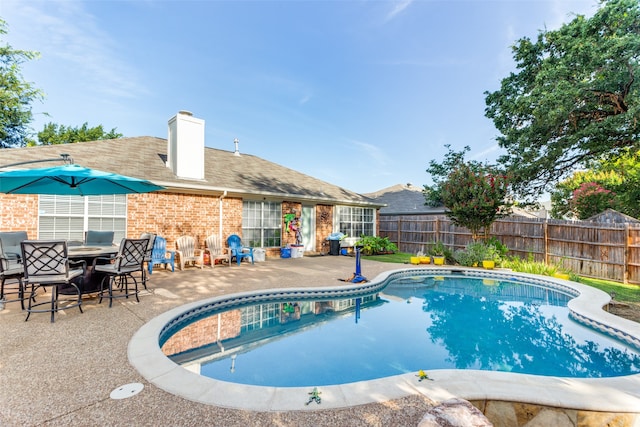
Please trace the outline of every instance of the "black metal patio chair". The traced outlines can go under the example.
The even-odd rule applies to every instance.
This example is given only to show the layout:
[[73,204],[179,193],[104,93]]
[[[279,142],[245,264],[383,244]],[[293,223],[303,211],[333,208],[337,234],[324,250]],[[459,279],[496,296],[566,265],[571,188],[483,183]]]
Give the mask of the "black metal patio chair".
[[[21,261],[13,257],[9,258],[3,251],[2,240],[0,240],[0,303],[4,304],[10,302],[20,301],[22,310],[25,310],[24,301],[24,294],[25,290],[23,281],[24,271]],[[7,295],[18,295],[18,298],[14,299],[6,299]],[[13,289],[7,290],[7,287],[12,287],[17,285],[17,289]],[[11,281],[11,283],[6,283],[7,281]]]
[[[134,275],[136,273],[142,274],[143,265],[147,251],[148,239],[129,239],[125,238],[121,242],[118,254],[113,258],[111,263],[102,265],[94,263],[94,270],[106,274],[101,283],[99,294],[99,303],[101,303],[103,298],[109,298],[109,307],[112,307],[113,298],[128,298],[132,295],[135,296],[137,302],[139,302],[138,293],[138,281]],[[96,257],[96,261],[100,259]]]
[[[26,321],[28,320],[31,313],[46,312],[51,312],[51,322],[55,322],[55,314],[59,311],[62,304],[67,308],[78,307],[82,314],[82,306],[81,291],[76,281],[81,284],[86,271],[86,261],[70,261],[68,257],[67,242],[63,240],[26,240],[21,242],[22,261],[25,286],[31,285]],[[38,288],[50,288],[51,297],[49,302],[43,302],[35,303],[35,296]],[[61,297],[63,289],[65,295],[70,293],[69,297]],[[81,268],[72,268],[72,266],[81,266]],[[47,306],[47,308],[37,308]]]

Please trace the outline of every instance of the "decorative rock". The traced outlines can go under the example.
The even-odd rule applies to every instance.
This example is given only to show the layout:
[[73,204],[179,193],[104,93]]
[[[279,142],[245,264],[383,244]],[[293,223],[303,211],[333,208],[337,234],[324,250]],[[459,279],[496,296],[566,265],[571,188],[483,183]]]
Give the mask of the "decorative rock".
[[424,416],[418,425],[418,427],[493,427],[493,425],[482,413],[482,412],[466,400],[454,398],[442,402],[428,411]]

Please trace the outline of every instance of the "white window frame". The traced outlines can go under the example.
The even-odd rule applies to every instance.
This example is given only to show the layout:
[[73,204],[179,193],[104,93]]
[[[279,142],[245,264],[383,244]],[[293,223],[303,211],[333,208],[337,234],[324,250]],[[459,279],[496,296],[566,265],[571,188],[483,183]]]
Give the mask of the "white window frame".
[[244,307],[240,309],[241,315],[240,327],[242,332],[260,329],[276,325],[280,323],[280,304],[276,303],[270,303],[266,304],[262,304]]
[[[282,243],[282,203],[274,201],[264,201],[244,200],[243,205],[242,226],[243,234],[242,239],[244,244],[257,247],[281,247]],[[264,241],[272,238],[278,241],[273,245],[265,246]],[[265,236],[266,230],[275,232],[276,237]],[[253,239],[252,237],[258,229],[259,238]],[[251,215],[253,211],[257,215]],[[260,240],[257,244],[255,240]],[[268,226],[264,225],[268,222]],[[269,208],[275,208],[270,210]]]
[[[360,238],[362,234],[369,236],[376,236],[376,210],[373,208],[353,206],[344,206],[338,205],[335,210],[334,223],[334,229],[352,238]],[[366,229],[370,228],[371,232],[367,234]]]
[[127,195],[77,196],[50,195],[40,195],[38,205],[38,239],[61,239],[79,242],[84,242],[84,235],[87,230],[103,230],[114,231],[114,242],[118,242],[126,236],[127,224]]

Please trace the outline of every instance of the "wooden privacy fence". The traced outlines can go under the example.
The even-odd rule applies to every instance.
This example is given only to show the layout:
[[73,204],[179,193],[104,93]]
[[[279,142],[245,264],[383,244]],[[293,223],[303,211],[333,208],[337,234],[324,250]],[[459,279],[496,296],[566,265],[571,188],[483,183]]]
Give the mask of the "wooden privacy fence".
[[[531,256],[535,260],[570,270],[578,275],[636,284],[640,284],[640,225],[599,223],[576,221],[537,219],[518,217],[511,217],[498,220],[491,227],[490,236],[495,237],[509,248],[508,255],[527,259]],[[455,226],[448,217],[441,215],[384,215],[379,218],[379,235],[393,241],[402,252],[415,253],[420,250],[428,250],[429,245],[440,241],[454,251],[465,247],[472,239],[468,229]]]

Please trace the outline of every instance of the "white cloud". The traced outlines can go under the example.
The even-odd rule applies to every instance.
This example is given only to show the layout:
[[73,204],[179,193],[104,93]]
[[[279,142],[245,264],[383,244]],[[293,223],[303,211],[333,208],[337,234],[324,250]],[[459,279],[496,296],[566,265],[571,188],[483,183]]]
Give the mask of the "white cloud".
[[3,4],[1,13],[9,26],[9,37],[14,40],[13,47],[39,51],[43,61],[55,61],[69,71],[67,77],[75,80],[77,85],[98,94],[120,98],[130,98],[144,92],[143,86],[137,77],[138,71],[125,62],[120,55],[111,36],[97,25],[95,17],[86,11],[81,2],[58,1],[50,1],[10,2]]
[[356,146],[359,153],[361,152],[368,158],[375,161],[379,165],[385,165],[387,157],[385,153],[378,147],[374,145],[364,142],[356,140],[349,140],[349,144],[350,143]]
[[299,104],[302,105],[303,105],[310,101],[312,97],[310,94],[306,94],[308,95],[304,95],[299,101]]
[[470,158],[472,160],[476,160],[482,162],[486,161],[490,159],[495,159],[497,154],[501,149],[497,143],[496,143],[479,152],[473,154]]
[[413,1],[414,0],[400,0],[402,1],[392,2],[393,7],[392,8],[387,14],[385,18],[385,22],[387,22],[393,19],[407,8],[410,6]]

